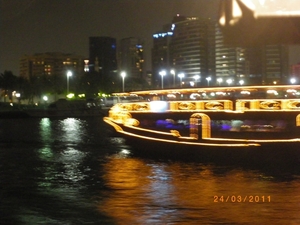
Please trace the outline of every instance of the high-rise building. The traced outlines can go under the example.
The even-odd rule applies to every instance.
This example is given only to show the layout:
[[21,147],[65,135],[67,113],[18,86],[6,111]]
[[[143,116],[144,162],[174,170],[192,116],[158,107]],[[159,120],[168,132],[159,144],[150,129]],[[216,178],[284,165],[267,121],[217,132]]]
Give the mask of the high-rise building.
[[272,84],[286,83],[288,75],[288,50],[287,46],[279,45],[262,45],[244,46],[240,47],[237,45],[229,45],[224,42],[224,38],[221,30],[218,24],[216,24],[216,83],[226,85]]
[[243,84],[243,83],[248,75],[249,71],[247,69],[247,64],[245,48],[239,47],[235,47],[224,44],[224,38],[220,28],[216,22],[215,27],[215,62],[216,70],[215,83],[219,85],[228,85]]
[[300,79],[300,63],[292,65],[291,64],[291,69],[290,67],[291,73],[291,78],[294,78],[295,79],[295,83],[299,83]]
[[172,65],[172,60],[170,54],[170,44],[173,33],[173,28],[169,25],[165,25],[162,31],[153,34],[153,46],[151,55],[152,59],[152,72],[151,81],[152,85],[156,85],[157,88],[160,80],[159,73],[164,70],[168,71],[168,73],[170,72]]
[[288,52],[288,47],[285,45],[267,45],[262,48],[263,68],[263,78],[262,83],[265,84],[275,84],[286,83],[288,82],[289,72],[288,61],[289,63]]
[[[201,86],[214,85],[224,86],[239,85],[288,83],[288,50],[287,46],[281,45],[266,45],[240,46],[226,43],[224,37],[223,32],[217,22],[211,19],[200,19],[196,17],[175,16],[171,24],[164,26],[163,31],[157,33],[153,35],[153,47],[152,51],[153,77],[155,77],[156,87],[160,87],[160,84],[164,82],[164,87],[172,87],[173,80],[175,73],[178,81],[178,74],[183,72],[184,76],[185,85],[190,85],[192,80],[195,85],[203,85]],[[160,76],[160,72],[165,70],[165,75]],[[171,70],[177,71],[172,75]]]
[[90,72],[99,72],[102,76],[106,77],[114,75],[117,71],[117,52],[116,39],[111,37],[101,36],[103,37],[90,37],[89,40],[89,60]]
[[48,76],[56,75],[61,76],[59,75],[65,76],[68,70],[71,70],[73,74],[81,75],[84,71],[84,57],[82,56],[71,54],[56,52],[48,52],[46,53],[39,53],[32,55],[25,55],[21,57],[20,62],[20,76],[29,79],[30,77],[47,75]]
[[129,78],[134,78],[141,79],[143,78],[144,68],[144,51],[143,42],[140,38],[128,37],[130,38],[125,38],[120,41],[120,45],[118,49],[119,54],[119,58],[118,63],[119,71],[124,71]]
[[[173,19],[172,24],[165,26],[162,32],[159,32],[153,35],[153,50],[152,48],[153,72],[157,81],[160,81],[159,71],[166,70],[167,74],[166,79],[166,86],[170,87],[174,85],[175,79],[178,80],[178,74],[182,72],[185,76],[185,80],[196,82],[196,84],[200,82],[204,82],[202,78],[215,75],[215,54],[214,49],[215,42],[214,37],[214,22],[210,19],[204,19],[196,17],[187,17],[178,15]],[[169,71],[175,71],[172,73]]]
[[[199,77],[200,80],[194,82],[204,82],[206,77],[214,76],[215,72],[215,46],[215,35],[213,27],[214,27],[214,23],[211,19],[207,18],[207,19],[195,17],[186,17],[179,21],[174,23],[174,35],[173,33],[170,49],[172,61],[172,65],[175,69],[177,71],[183,72],[187,78],[189,78],[193,81],[195,77]],[[175,19],[172,21],[176,21],[176,17]]]

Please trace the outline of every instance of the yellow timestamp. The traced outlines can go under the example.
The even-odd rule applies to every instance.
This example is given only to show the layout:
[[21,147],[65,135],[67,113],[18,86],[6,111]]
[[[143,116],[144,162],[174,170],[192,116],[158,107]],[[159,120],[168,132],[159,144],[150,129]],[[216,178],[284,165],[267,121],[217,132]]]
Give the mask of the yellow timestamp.
[[233,203],[241,203],[245,202],[252,203],[267,202],[271,202],[271,196],[267,196],[261,195],[263,196],[255,195],[244,195],[246,196],[238,195],[232,195],[222,196],[224,195],[219,196],[215,195],[214,197],[213,195],[213,202],[216,203],[230,202]]

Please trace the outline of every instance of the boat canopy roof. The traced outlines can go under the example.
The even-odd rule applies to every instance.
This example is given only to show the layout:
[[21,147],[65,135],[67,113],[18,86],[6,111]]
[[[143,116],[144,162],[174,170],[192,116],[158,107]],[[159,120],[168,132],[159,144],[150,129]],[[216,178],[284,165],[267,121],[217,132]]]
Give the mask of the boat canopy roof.
[[185,88],[177,89],[163,89],[153,90],[135,91],[124,93],[113,93],[114,96],[139,96],[145,99],[155,100],[176,99],[180,96],[181,99],[209,99],[214,98],[212,99],[222,98],[220,99],[228,98],[232,99],[233,98],[237,99],[242,98],[259,98],[257,99],[266,98],[300,98],[300,85],[262,85],[258,86],[247,86],[213,87]]

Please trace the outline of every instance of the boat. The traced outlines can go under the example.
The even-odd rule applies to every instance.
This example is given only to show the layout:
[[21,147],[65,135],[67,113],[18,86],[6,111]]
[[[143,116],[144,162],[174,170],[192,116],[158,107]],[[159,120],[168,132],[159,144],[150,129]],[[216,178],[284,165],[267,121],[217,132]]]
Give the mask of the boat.
[[109,109],[108,116],[103,118],[106,123],[114,128],[115,132],[124,138],[128,143],[137,145],[140,149],[151,145],[151,149],[160,149],[160,151],[177,148],[209,151],[213,150],[218,152],[228,150],[228,151],[244,149],[258,151],[262,149],[283,149],[287,151],[291,149],[299,149],[300,145],[300,85],[261,85],[257,86],[211,87],[135,91],[126,93],[131,96],[139,96],[140,101],[117,103]]

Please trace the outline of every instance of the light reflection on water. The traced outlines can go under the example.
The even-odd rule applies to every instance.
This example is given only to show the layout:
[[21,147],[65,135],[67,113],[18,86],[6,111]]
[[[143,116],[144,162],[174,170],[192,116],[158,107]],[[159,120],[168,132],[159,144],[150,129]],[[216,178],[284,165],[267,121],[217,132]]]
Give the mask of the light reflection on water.
[[[300,224],[300,166],[296,165],[290,168],[278,168],[274,172],[275,165],[266,165],[250,168],[239,165],[220,165],[215,162],[202,162],[198,160],[165,159],[136,156],[129,146],[124,145],[121,138],[110,138],[102,120],[65,119],[55,120],[45,118],[38,120],[0,120],[0,213],[3,224],[140,224],[275,224]],[[214,202],[214,196],[260,196],[259,202],[218,202]],[[268,195],[272,199],[268,203]],[[262,196],[266,198],[262,203]]]
[[[271,177],[264,178],[263,174],[258,171],[245,171],[241,169],[230,168],[219,168],[215,165],[205,165],[201,163],[167,162],[147,162],[141,159],[129,158],[111,157],[105,166],[106,173],[104,179],[109,188],[107,199],[98,206],[100,211],[116,218],[119,224],[194,224],[200,223],[205,224],[217,223],[232,224],[300,224],[300,181],[296,180],[289,182],[277,182]],[[260,196],[259,202],[245,202],[214,202],[214,196],[234,196]],[[268,202],[267,196],[271,197],[271,202]],[[265,196],[264,203],[261,196]]]

